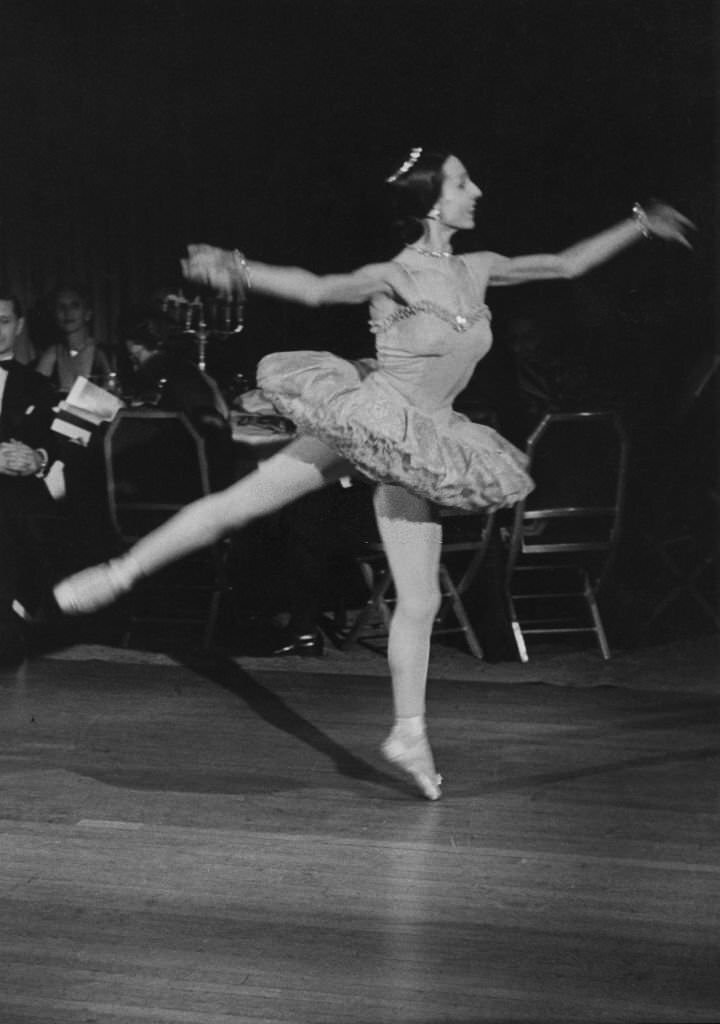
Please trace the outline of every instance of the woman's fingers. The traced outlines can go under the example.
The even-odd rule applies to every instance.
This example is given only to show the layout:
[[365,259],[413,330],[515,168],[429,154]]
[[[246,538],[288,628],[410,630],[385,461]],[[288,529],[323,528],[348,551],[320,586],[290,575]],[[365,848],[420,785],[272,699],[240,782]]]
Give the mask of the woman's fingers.
[[651,216],[655,216],[668,223],[680,224],[686,228],[693,230],[697,230],[697,225],[678,210],[664,203],[657,203],[652,205],[647,213]]
[[187,247],[187,258],[181,260],[181,268],[184,276],[198,284],[210,286],[224,295],[231,296],[233,291],[232,269],[228,262],[228,255],[223,249],[203,244],[192,244]]
[[697,230],[697,227],[694,222],[677,210],[669,206],[666,211],[669,218],[677,224],[681,225],[686,228],[692,230]]
[[673,211],[678,221],[686,227],[693,230],[698,230],[696,224],[687,217],[682,214],[678,211]]
[[687,237],[687,231],[697,230],[696,224],[679,211],[667,204],[656,202],[648,210],[649,225],[652,232],[659,237],[671,241],[676,242],[691,250],[693,247]]

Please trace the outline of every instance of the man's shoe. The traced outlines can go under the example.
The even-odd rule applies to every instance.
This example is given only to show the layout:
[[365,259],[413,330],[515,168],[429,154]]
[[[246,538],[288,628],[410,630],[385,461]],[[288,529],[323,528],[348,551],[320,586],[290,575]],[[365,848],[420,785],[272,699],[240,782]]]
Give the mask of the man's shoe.
[[298,634],[290,633],[283,633],[278,641],[267,654],[270,656],[298,655],[302,657],[321,657],[324,652],[324,640],[321,631],[309,633]]

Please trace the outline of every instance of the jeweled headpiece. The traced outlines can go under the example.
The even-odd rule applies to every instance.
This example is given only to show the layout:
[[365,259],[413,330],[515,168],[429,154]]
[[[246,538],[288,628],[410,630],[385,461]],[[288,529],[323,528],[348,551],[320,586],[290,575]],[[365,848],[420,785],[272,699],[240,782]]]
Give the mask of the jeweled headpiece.
[[423,147],[416,147],[411,149],[409,155],[402,165],[391,175],[385,179],[387,183],[393,183],[412,168],[421,156],[423,151]]

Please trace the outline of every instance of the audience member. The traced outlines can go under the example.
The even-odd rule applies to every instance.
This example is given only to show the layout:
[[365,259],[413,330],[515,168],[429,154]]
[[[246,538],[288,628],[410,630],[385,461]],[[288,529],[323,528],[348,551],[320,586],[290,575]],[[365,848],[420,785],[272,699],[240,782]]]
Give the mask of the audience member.
[[104,387],[110,378],[112,368],[106,352],[97,344],[92,335],[92,304],[84,290],[76,286],[63,285],[54,292],[52,303],[52,310],[56,327],[60,334],[60,339],[48,347],[37,360],[37,371],[50,379],[57,391],[64,394],[68,392],[77,378],[83,376]]
[[204,439],[212,489],[228,486],[232,475],[232,441],[228,407],[215,381],[190,358],[184,339],[173,334],[161,318],[148,317],[133,324],[124,331],[124,344],[132,369],[132,375],[124,384],[131,404],[154,406],[160,410],[183,412]]
[[[113,379],[113,369],[107,353],[95,340],[92,333],[93,310],[89,296],[83,288],[74,284],[62,284],[51,296],[50,310],[59,339],[44,350],[37,362],[37,370],[51,381],[56,397],[67,395],[78,377],[85,377],[101,387],[107,387]],[[108,512],[101,436],[98,432],[85,447],[63,440],[59,441],[58,456],[64,467],[66,513],[73,523],[71,557],[77,565],[85,565],[105,556],[115,548]]]
[[[321,492],[306,495],[294,504],[279,511],[251,529],[249,539],[234,538],[238,556],[238,583],[249,577],[262,580],[262,593],[257,586],[248,597],[240,584],[236,590],[241,619],[239,645],[243,653],[259,657],[295,655],[319,657],[323,655],[325,643],[321,625],[326,611],[342,612],[345,606],[365,603],[367,592],[355,560],[364,539],[375,539],[376,533],[373,518],[371,489],[360,482],[348,488],[337,482]],[[243,626],[242,613],[248,616]]]
[[24,325],[23,311],[19,299],[3,289],[0,293],[0,665],[18,664],[25,655],[25,638],[21,621],[14,609],[21,607],[31,613],[38,608],[50,584],[50,571],[42,552],[39,516],[45,521],[54,515],[54,503],[42,478],[54,456],[55,445],[50,427],[53,415],[53,392],[46,379],[14,358],[15,345]]

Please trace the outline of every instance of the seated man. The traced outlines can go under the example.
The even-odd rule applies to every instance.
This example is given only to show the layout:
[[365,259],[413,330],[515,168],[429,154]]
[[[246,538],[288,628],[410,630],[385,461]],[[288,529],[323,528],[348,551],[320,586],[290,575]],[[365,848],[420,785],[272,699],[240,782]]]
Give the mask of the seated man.
[[50,383],[42,376],[14,359],[15,342],[23,327],[23,312],[17,297],[0,288],[0,665],[18,664],[25,656],[25,642],[21,622],[13,610],[13,603],[18,602],[29,611],[35,611],[50,583],[48,570],[40,553],[37,531],[37,515],[53,516],[54,504],[42,477],[53,458],[55,445],[50,427],[53,417],[53,393]]

